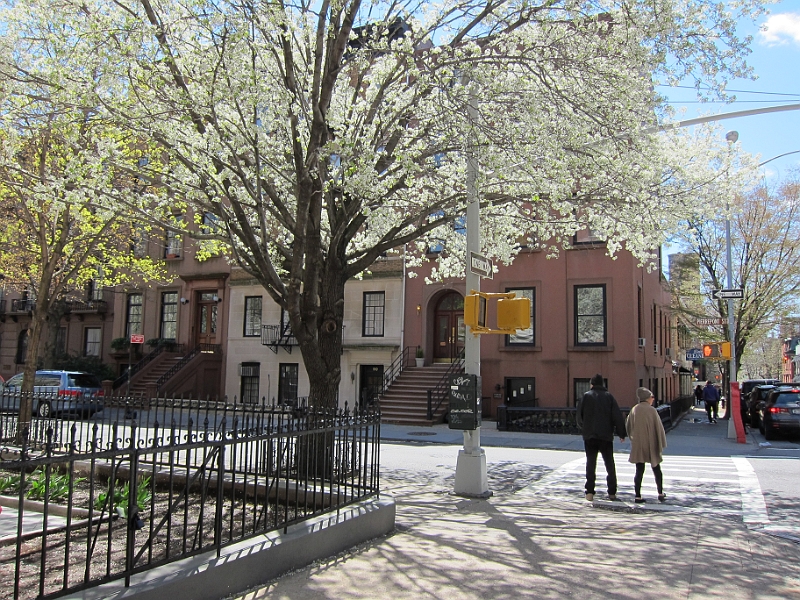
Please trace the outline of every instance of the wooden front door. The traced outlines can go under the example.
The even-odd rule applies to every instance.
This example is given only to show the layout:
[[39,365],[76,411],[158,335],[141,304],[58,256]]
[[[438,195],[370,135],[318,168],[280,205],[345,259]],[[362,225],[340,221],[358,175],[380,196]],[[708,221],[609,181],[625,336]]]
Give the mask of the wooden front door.
[[451,361],[458,357],[464,347],[465,334],[464,315],[464,299],[458,292],[450,292],[441,298],[436,308],[435,315],[435,360],[442,362]]
[[215,300],[216,294],[212,292],[202,292],[198,294],[198,306],[196,330],[196,344],[217,344],[217,326],[218,302]]

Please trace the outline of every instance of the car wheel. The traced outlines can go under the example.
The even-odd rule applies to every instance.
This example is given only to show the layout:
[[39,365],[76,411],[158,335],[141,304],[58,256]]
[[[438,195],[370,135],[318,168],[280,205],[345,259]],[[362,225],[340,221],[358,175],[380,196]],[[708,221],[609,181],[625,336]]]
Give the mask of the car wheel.
[[51,416],[51,407],[49,402],[46,401],[39,403],[37,411],[38,415],[43,418],[47,418]]
[[758,414],[751,414],[750,419],[750,424],[752,428],[759,428],[760,426],[760,420],[758,416]]
[[772,429],[766,429],[764,435],[765,439],[768,440],[774,440],[778,437],[777,436],[776,432]]
[[766,432],[764,424],[763,419],[759,419],[759,430],[761,433],[761,434],[766,436]]

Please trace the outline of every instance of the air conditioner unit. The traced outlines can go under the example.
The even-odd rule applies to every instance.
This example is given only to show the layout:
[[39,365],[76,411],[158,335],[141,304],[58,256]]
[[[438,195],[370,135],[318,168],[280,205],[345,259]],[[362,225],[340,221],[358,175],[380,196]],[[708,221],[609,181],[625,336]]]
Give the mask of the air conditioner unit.
[[673,353],[673,349],[671,348],[665,348],[665,354],[667,357],[671,357]]
[[638,338],[638,347],[640,348],[644,348],[646,343],[646,339],[644,338]]

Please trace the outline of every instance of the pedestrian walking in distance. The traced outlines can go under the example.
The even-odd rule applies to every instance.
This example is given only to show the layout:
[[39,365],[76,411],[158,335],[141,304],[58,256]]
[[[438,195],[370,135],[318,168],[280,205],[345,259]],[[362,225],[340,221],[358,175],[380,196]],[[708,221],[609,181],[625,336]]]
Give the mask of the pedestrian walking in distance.
[[616,400],[604,385],[604,380],[601,374],[597,374],[590,379],[591,387],[578,402],[577,411],[577,424],[581,428],[586,457],[586,474],[585,499],[590,502],[594,500],[596,475],[597,457],[599,452],[602,456],[607,474],[607,488],[609,500],[616,501],[617,481],[613,452],[613,439],[616,432],[621,442],[625,440],[625,422]]
[[663,451],[667,446],[665,431],[657,410],[652,406],[654,399],[652,392],[647,388],[639,387],[636,392],[638,403],[631,410],[626,421],[626,431],[631,443],[629,462],[635,464],[636,468],[634,482],[636,503],[644,503],[645,501],[641,494],[641,489],[646,463],[650,463],[655,478],[659,502],[666,502],[666,495],[663,490],[663,477],[660,465],[663,460]]
[[694,391],[695,401],[695,405],[698,406],[703,402],[703,390],[702,386],[698,384],[695,389]]
[[718,405],[720,398],[720,391],[713,385],[712,381],[709,380],[703,390],[703,398],[705,403],[705,407],[709,423],[716,423],[718,415]]

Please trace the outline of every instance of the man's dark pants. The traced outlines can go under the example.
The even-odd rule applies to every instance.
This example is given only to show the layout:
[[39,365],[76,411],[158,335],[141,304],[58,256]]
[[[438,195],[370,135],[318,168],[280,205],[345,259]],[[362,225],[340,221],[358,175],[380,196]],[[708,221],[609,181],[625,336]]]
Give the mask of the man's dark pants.
[[597,460],[598,451],[603,459],[607,473],[607,479],[608,493],[613,496],[617,491],[617,480],[614,460],[613,455],[613,441],[606,441],[593,438],[588,439],[584,439],[584,444],[587,461],[586,462],[586,493],[595,494],[595,488]]

